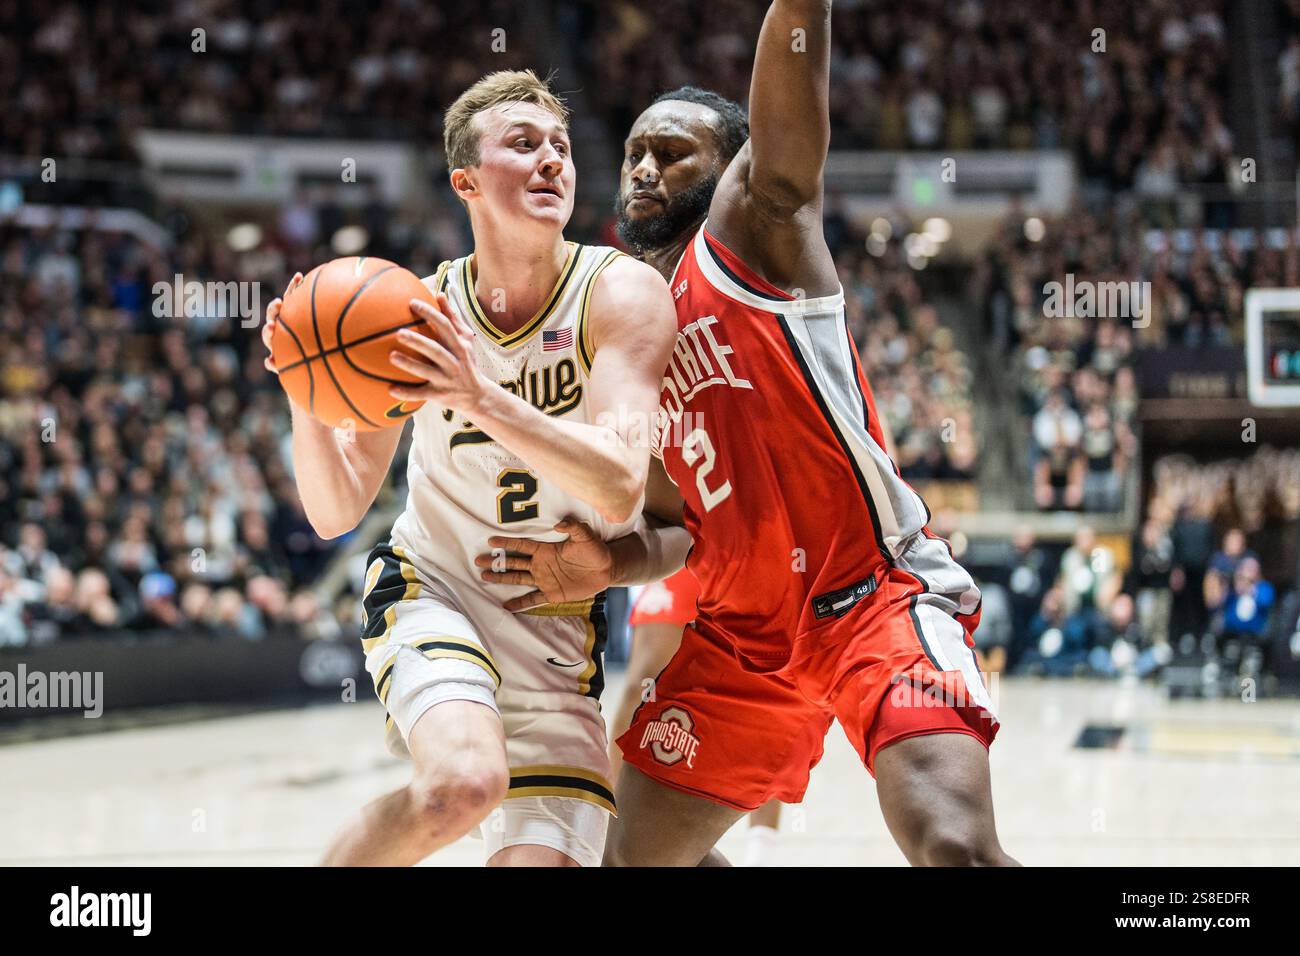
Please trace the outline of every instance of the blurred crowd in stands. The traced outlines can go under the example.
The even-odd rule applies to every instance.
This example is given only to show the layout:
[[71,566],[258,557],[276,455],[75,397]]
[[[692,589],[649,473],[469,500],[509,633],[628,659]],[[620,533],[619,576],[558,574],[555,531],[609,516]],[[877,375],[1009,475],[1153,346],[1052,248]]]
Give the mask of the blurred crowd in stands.
[[1147,676],[1172,662],[1193,658],[1211,664],[1231,682],[1268,673],[1271,662],[1300,657],[1300,480],[1300,449],[1277,450],[1265,447],[1246,458],[1201,465],[1182,455],[1157,460],[1145,519],[1127,547],[1127,560],[1117,553],[1123,542],[1103,543],[1089,525],[1080,526],[1071,546],[1057,559],[1024,528],[1015,534],[1013,559],[1002,575],[984,585],[984,617],[976,638],[986,663],[994,670],[1046,676]]
[[[197,130],[398,137],[436,143],[445,104],[482,74],[487,54],[497,70],[531,66],[545,72],[573,57],[588,97],[614,130],[625,130],[637,111],[660,91],[692,82],[744,102],[747,96],[754,45],[765,7],[750,0],[667,0],[651,8],[625,0],[570,0],[524,5],[492,0],[471,4],[428,4],[407,0],[379,0],[354,17],[339,0],[279,3],[272,10],[250,0],[190,1],[128,11],[61,1],[40,8],[0,4],[0,90],[11,107],[0,119],[1,136],[19,155],[130,159],[132,131],[149,124]],[[1015,0],[923,0],[902,4],[878,0],[842,0],[834,5],[831,104],[837,146],[880,149],[1062,148],[1077,154],[1089,188],[1136,191],[1157,201],[1169,200],[1180,186],[1224,183],[1234,140],[1225,118],[1229,53],[1226,0],[1105,0],[1036,6]],[[1279,62],[1281,119],[1296,116],[1298,53],[1293,42]]]
[[[1244,346],[1243,299],[1248,287],[1300,287],[1300,229],[1218,232],[1144,229],[1138,210],[1093,212],[1081,206],[1068,215],[1027,228],[1024,212],[1014,208],[976,266],[975,285],[985,312],[985,326],[997,348],[1014,355],[1019,402],[1029,431],[1028,466],[1035,504],[1043,510],[1119,511],[1136,449],[1135,424],[1138,395],[1134,364],[1139,348]],[[1097,317],[1051,311],[1050,286],[1068,281],[1077,289],[1123,283],[1129,291],[1123,313]]]
[[1082,317],[1071,306],[1064,315],[1047,316],[1047,285],[1075,275],[1076,284],[1126,281],[1141,237],[1133,222],[1112,228],[1084,212],[1041,224],[1041,232],[1026,231],[1024,212],[1014,208],[976,266],[976,295],[985,305],[987,326],[997,349],[1014,357],[1013,377],[1028,436],[1027,463],[1034,502],[1040,509],[1109,512],[1120,510],[1136,451],[1135,430],[1138,394],[1133,364],[1136,331],[1134,316]]
[[903,476],[912,481],[973,479],[976,471],[977,437],[972,413],[974,373],[970,362],[970,342],[961,348],[951,328],[942,324],[914,269],[908,267],[899,238],[907,228],[902,220],[890,230],[894,239],[875,248],[879,255],[869,254],[866,232],[847,219],[832,201],[825,216],[825,229],[845,293],[847,320],[880,415],[887,421],[895,440],[898,466]]
[[[434,135],[443,105],[482,72],[482,52],[491,51],[504,69],[540,63],[550,29],[569,37],[584,74],[601,80],[591,91],[615,126],[660,90],[691,82],[743,100],[764,5],[743,0],[717,0],[707,5],[669,0],[651,9],[628,1],[565,0],[536,6],[532,15],[503,0],[449,6],[387,0],[368,5],[365,18],[350,17],[339,0],[281,3],[269,11],[251,0],[191,1],[126,12],[65,2],[37,11],[9,3],[0,13],[7,40],[3,89],[20,110],[6,117],[34,155],[129,156],[129,130],[166,116],[168,125],[221,132],[256,122],[265,132]],[[1228,49],[1225,0],[1155,0],[1141,5],[1109,0],[1035,7],[1011,0],[921,0],[903,5],[876,0],[842,0],[833,8],[832,111],[841,144],[874,148],[1068,148],[1089,156],[1089,168],[1116,189],[1163,177],[1168,163],[1184,175],[1203,176],[1233,145],[1224,120]],[[1278,66],[1285,116],[1296,110],[1294,47]],[[84,121],[64,129],[39,121],[69,114]],[[109,100],[125,108],[119,117],[104,107]]]
[[309,585],[328,559],[333,546],[315,537],[302,510],[289,472],[287,408],[272,376],[263,369],[257,315],[156,316],[153,283],[179,272],[197,280],[218,276],[251,278],[220,244],[186,240],[167,253],[123,235],[89,231],[35,231],[0,225],[0,348],[4,355],[0,399],[0,644],[37,641],[71,631],[184,626],[195,631],[232,629],[253,638],[286,620],[301,624],[317,617]]
[[488,59],[496,69],[547,68],[542,41],[523,4],[502,0],[439,4],[400,0],[378,0],[359,12],[339,0],[286,0],[269,6],[252,0],[188,0],[124,8],[59,0],[40,6],[0,3],[0,93],[8,107],[0,117],[0,141],[18,155],[130,161],[134,130],[151,126],[215,132],[366,136],[440,141],[442,113],[455,96],[481,76]]
[[[1158,200],[1168,200],[1180,184],[1225,184],[1234,141],[1225,119],[1229,52],[1225,0],[1162,0],[1134,4],[1121,0],[1032,5],[1016,0],[920,0],[904,4],[872,0],[834,4],[831,87],[835,145],[841,148],[901,149],[1064,149],[1078,154],[1087,184],[1110,191],[1135,189]],[[590,92],[616,128],[627,128],[638,107],[660,91],[690,82],[743,101],[748,92],[753,46],[766,7],[746,0],[716,0],[707,4],[668,0],[650,7],[625,0],[579,3],[577,55],[586,75],[602,79]]]
[[[428,144],[439,141],[442,109],[490,65],[496,69],[577,67],[582,93],[614,131],[626,130],[637,111],[661,91],[691,82],[745,101],[764,4],[745,0],[666,0],[652,8],[626,0],[554,0],[548,3],[425,4],[412,0],[376,0],[357,18],[339,0],[289,1],[269,9],[251,0],[187,0],[124,11],[64,1],[40,6],[0,4],[0,90],[11,107],[0,118],[0,138],[15,155],[131,160],[133,132],[148,125],[197,131],[398,138]],[[1230,5],[1226,0],[1096,0],[1035,6],[1015,0],[838,0],[833,9],[831,104],[835,147],[895,150],[1064,149],[1077,157],[1087,197],[1134,191],[1157,219],[1169,219],[1178,191],[1208,186],[1210,225],[1230,225],[1229,191],[1238,159],[1229,117]],[[1283,131],[1300,127],[1299,0],[1278,0],[1279,34],[1286,39],[1276,62],[1276,123]]]

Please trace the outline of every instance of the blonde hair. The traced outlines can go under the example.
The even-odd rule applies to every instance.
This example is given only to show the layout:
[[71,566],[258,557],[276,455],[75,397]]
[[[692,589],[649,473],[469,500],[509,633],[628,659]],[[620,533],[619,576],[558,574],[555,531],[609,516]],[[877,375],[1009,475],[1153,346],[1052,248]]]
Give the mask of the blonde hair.
[[444,140],[447,164],[450,171],[479,163],[480,134],[473,119],[478,113],[505,103],[532,103],[550,112],[567,128],[568,122],[568,111],[564,103],[551,90],[548,81],[540,78],[532,70],[498,71],[486,75],[461,94],[446,111],[444,118]]

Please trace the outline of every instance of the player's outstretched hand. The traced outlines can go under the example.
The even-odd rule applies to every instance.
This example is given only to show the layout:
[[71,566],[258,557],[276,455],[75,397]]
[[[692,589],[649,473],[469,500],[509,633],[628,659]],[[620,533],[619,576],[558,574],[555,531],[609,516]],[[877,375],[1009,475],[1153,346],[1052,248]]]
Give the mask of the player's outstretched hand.
[[287,286],[283,296],[275,298],[267,305],[264,324],[262,330],[262,339],[268,354],[264,361],[265,367],[273,373],[279,374],[274,365],[272,355],[272,341],[284,296],[286,296],[302,282],[304,278],[301,272],[295,274]]
[[529,586],[534,590],[504,602],[505,609],[518,612],[535,606],[582,600],[592,597],[609,586],[612,569],[612,557],[607,543],[596,535],[592,528],[575,518],[567,518],[554,526],[555,530],[569,536],[563,541],[543,542],[532,539],[494,536],[487,541],[493,552],[474,558],[482,579],[489,583]]
[[451,307],[445,294],[437,293],[434,306],[420,299],[410,299],[409,308],[413,315],[427,324],[434,337],[405,328],[396,333],[398,341],[415,353],[418,358],[395,349],[389,354],[393,365],[423,381],[421,385],[394,385],[389,390],[392,397],[402,401],[425,401],[459,411],[470,416],[487,390],[496,386],[479,369],[474,359],[474,333]]

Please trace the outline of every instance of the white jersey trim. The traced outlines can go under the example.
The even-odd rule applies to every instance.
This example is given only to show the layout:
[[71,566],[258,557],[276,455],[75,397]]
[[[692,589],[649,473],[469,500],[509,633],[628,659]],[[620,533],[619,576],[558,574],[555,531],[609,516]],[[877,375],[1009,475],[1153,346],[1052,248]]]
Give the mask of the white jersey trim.
[[814,316],[830,313],[837,313],[844,307],[845,299],[842,287],[835,294],[813,298],[776,299],[759,296],[733,281],[717,262],[705,236],[707,220],[697,232],[693,241],[695,258],[704,277],[716,291],[745,305],[769,312],[785,315]]

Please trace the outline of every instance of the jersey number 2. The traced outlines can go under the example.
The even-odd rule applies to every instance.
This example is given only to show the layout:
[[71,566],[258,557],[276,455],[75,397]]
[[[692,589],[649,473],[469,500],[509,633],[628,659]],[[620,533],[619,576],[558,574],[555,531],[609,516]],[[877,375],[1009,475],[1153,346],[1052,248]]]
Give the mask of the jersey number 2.
[[705,512],[710,510],[730,495],[732,488],[729,481],[724,480],[721,485],[714,489],[709,488],[706,481],[716,462],[716,453],[708,435],[702,428],[697,428],[688,434],[683,441],[682,448],[683,460],[688,467],[694,468],[697,462],[702,462],[696,472],[696,482]]
[[536,476],[526,470],[506,469],[498,475],[498,486],[503,489],[497,497],[498,521],[503,524],[538,518],[539,506],[534,499],[537,494],[538,484]]

